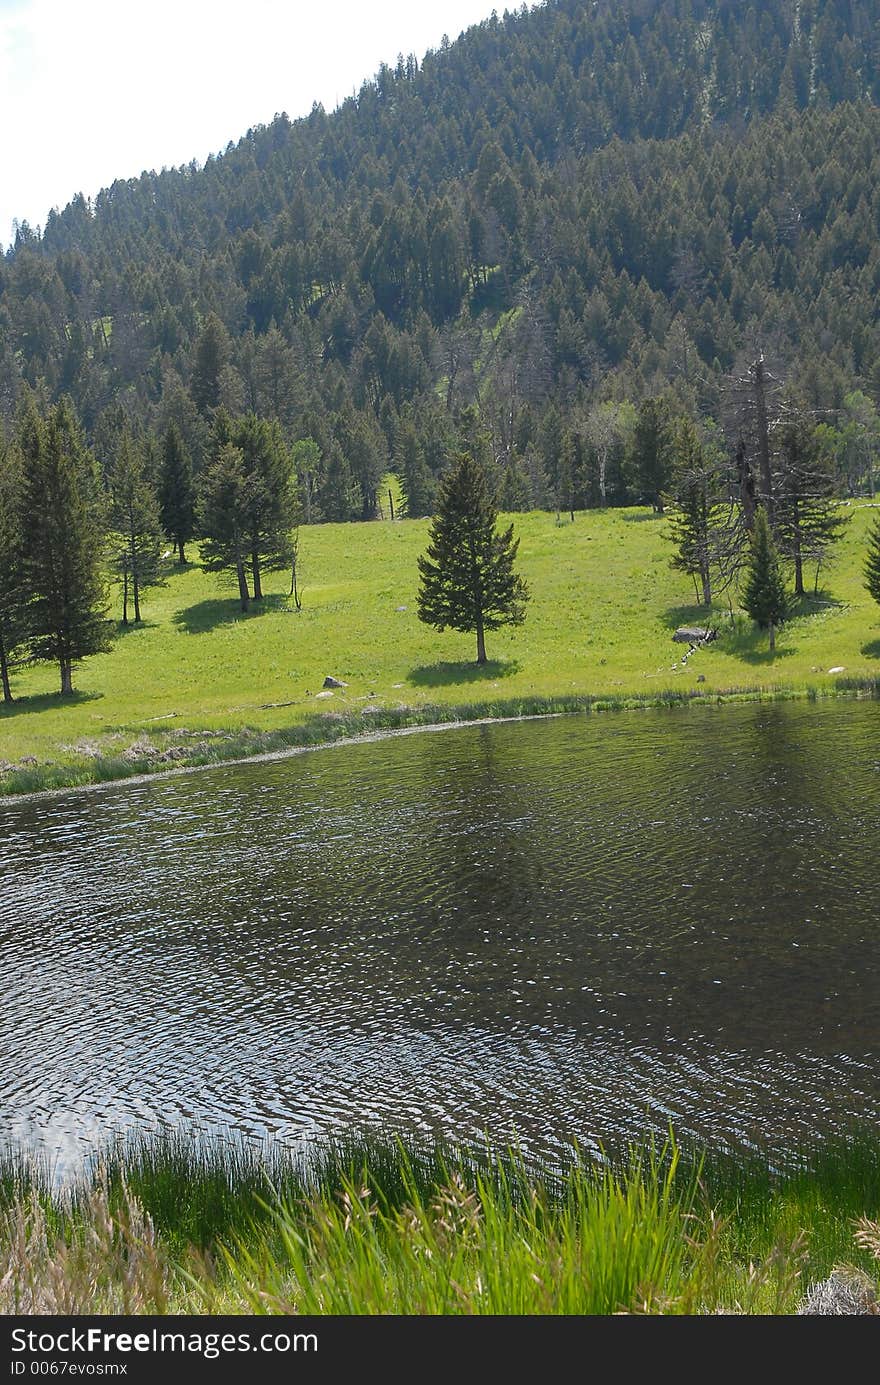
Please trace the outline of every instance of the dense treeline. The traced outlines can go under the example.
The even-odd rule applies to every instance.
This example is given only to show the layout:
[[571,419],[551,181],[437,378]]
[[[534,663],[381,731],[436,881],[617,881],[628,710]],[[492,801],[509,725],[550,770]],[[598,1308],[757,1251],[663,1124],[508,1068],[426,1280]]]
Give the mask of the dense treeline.
[[400,473],[411,515],[433,512],[439,476],[453,453],[475,448],[494,472],[504,508],[659,501],[641,469],[628,466],[630,423],[644,400],[669,395],[677,412],[728,423],[735,379],[760,346],[827,429],[840,489],[871,488],[880,379],[880,134],[877,0],[779,0],[761,5],[692,0],[590,4],[558,0],[539,9],[491,19],[419,62],[400,59],[329,116],[319,106],[301,122],[279,117],[205,165],[129,180],[51,216],[41,237],[24,226],[0,270],[0,411],[11,420],[24,384],[51,401],[70,394],[98,457],[113,455],[127,426],[151,432],[165,448],[173,430],[197,475],[211,462],[216,410],[274,420],[296,453],[307,520],[371,518],[380,507],[379,477],[389,464]]

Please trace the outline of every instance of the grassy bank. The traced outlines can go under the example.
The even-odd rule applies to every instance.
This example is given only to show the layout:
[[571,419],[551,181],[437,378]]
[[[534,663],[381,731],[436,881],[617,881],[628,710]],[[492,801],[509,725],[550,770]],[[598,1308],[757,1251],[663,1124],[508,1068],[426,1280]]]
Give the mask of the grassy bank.
[[66,1195],[52,1194],[39,1170],[9,1159],[0,1171],[0,1311],[28,1313],[141,1312],[462,1313],[794,1313],[810,1285],[846,1261],[850,1276],[876,1288],[880,1201],[880,1146],[873,1132],[794,1153],[785,1168],[771,1172],[759,1158],[685,1157],[673,1146],[634,1149],[617,1161],[538,1168],[514,1154],[468,1153],[438,1146],[404,1147],[390,1142],[351,1143],[328,1150],[308,1168],[279,1152],[262,1157],[236,1146],[200,1146],[171,1137],[115,1152]]
[[[169,566],[167,582],[144,600],[144,625],[121,630],[113,653],[87,660],[77,672],[75,698],[62,700],[55,691],[56,670],[48,665],[21,671],[15,678],[16,703],[0,707],[0,792],[21,792],[104,780],[187,765],[211,763],[379,730],[456,720],[748,696],[823,696],[860,690],[873,695],[880,677],[880,612],[861,585],[865,534],[875,508],[859,503],[834,566],[781,633],[775,657],[766,650],[766,638],[725,602],[708,612],[692,604],[688,582],[670,569],[665,520],[644,510],[589,512],[562,524],[543,512],[515,517],[523,569],[533,595],[524,627],[491,635],[488,666],[476,667],[471,636],[431,631],[416,619],[417,557],[426,545],[427,521],[317,526],[302,532],[303,610],[291,610],[283,574],[270,579],[264,607],[242,616],[232,589],[194,563],[182,571]],[[684,661],[670,636],[679,624],[715,624],[720,638]],[[323,697],[323,679],[329,673],[348,685]]]

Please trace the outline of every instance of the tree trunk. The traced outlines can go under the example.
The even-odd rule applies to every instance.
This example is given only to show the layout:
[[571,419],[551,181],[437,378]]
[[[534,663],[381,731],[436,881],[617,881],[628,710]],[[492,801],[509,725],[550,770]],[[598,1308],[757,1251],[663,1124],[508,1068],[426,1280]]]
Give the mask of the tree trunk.
[[600,502],[601,506],[605,507],[607,502],[606,487],[607,451],[600,450],[598,455],[599,465],[599,480]]
[[702,586],[703,602],[707,606],[711,604],[711,580],[709,571],[704,569],[700,574]]
[[72,679],[72,661],[68,658],[63,657],[60,659],[61,693],[64,696],[73,694]]
[[253,592],[254,600],[261,600],[263,596],[261,585],[261,577],[258,552],[254,549],[251,561],[253,581]]
[[301,610],[301,601],[298,589],[297,567],[298,565],[298,544],[294,546],[291,568],[291,585],[289,595],[294,599],[296,611]]
[[485,664],[487,660],[485,645],[484,630],[482,616],[478,617],[476,629],[477,641],[477,664]]
[[13,701],[11,690],[9,675],[8,659],[4,641],[0,632],[0,680],[2,683],[3,701],[9,703]]
[[771,653],[775,653],[775,629],[774,622],[771,620],[769,624],[769,649]]
[[123,615],[122,622],[124,626],[128,627],[128,569],[125,568],[123,574]]
[[250,599],[248,588],[244,562],[240,554],[236,553],[236,568],[241,606],[241,611],[248,612]]
[[769,434],[769,425],[767,411],[763,355],[756,360],[754,367],[755,375],[755,392],[757,423],[757,437],[761,476],[761,480],[768,517],[772,528],[774,517],[774,503]]
[[183,566],[186,562],[185,553],[185,546],[183,538],[178,538],[177,543],[179,558],[179,565]]
[[803,565],[801,545],[800,511],[797,497],[794,497],[792,509],[795,581],[794,592],[797,597],[805,595],[803,580]]
[[134,605],[134,618],[136,623],[141,622],[141,616],[139,602],[139,590],[136,570],[133,566],[132,575],[133,601]]

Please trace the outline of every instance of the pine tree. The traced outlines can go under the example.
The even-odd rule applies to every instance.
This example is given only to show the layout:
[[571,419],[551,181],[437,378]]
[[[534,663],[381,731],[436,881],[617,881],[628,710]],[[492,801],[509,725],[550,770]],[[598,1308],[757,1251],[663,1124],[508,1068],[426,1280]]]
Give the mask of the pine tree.
[[128,594],[131,589],[135,623],[141,620],[140,598],[143,590],[159,581],[161,572],[161,537],[158,499],[149,479],[145,451],[126,430],[121,436],[116,457],[108,470],[108,487],[110,498],[110,522],[114,535],[112,557],[113,565],[123,583],[123,625],[128,626]]
[[39,416],[31,399],[26,401],[17,432],[24,463],[24,510],[23,565],[24,583],[30,595],[31,651],[35,658],[58,662],[62,695],[71,695],[73,665],[82,658],[108,649],[110,640],[102,566],[106,535],[106,517],[95,460],[85,446],[70,400],[62,399],[44,419]]
[[408,518],[417,518],[432,515],[435,509],[436,497],[436,485],[426,463],[424,452],[415,424],[410,417],[403,417],[398,428],[394,454],[394,466],[401,483],[405,502],[405,511]]
[[232,421],[230,442],[241,451],[248,484],[246,491],[246,524],[254,600],[262,600],[262,570],[287,568],[291,562],[290,533],[299,518],[296,483],[293,460],[284,440],[277,420],[261,419],[252,413]]
[[779,557],[772,536],[766,511],[762,505],[756,513],[751,552],[746,574],[745,588],[741,599],[744,610],[762,628],[769,628],[769,646],[771,654],[775,649],[775,627],[784,621],[788,613],[788,599],[780,567]]
[[248,475],[242,450],[227,441],[203,473],[199,489],[197,511],[200,528],[204,536],[202,558],[205,569],[210,572],[232,569],[236,575],[242,612],[248,611],[250,600],[245,564],[248,552],[248,513],[252,480]]
[[9,673],[17,664],[19,655],[25,650],[28,632],[28,597],[23,578],[24,498],[24,479],[21,455],[16,447],[0,447],[0,682],[4,702],[13,701]]
[[874,600],[880,603],[880,515],[874,521],[868,536],[868,545],[864,569],[865,587]]
[[446,628],[477,633],[477,664],[486,663],[485,631],[522,623],[529,594],[525,581],[513,569],[520,540],[514,540],[512,524],[503,534],[496,531],[497,513],[483,468],[471,455],[463,452],[441,483],[437,516],[430,528],[428,550],[418,561],[421,580],[418,598],[419,619],[443,632]]
[[193,536],[195,495],[192,460],[177,424],[171,421],[166,431],[163,444],[159,497],[160,501],[162,528],[177,548],[179,565],[186,564],[185,545]]
[[668,402],[661,397],[645,399],[639,407],[633,436],[632,457],[635,485],[643,501],[648,502],[657,513],[663,513],[663,497],[670,484],[674,456],[673,437],[673,422]]
[[849,518],[841,512],[835,496],[834,477],[819,444],[813,423],[792,404],[790,416],[781,427],[779,437],[779,474],[776,482],[777,498],[775,516],[776,537],[780,550],[794,565],[794,594],[804,595],[803,570],[805,561],[816,562],[816,587],[820,568],[830,548],[842,535]]
[[712,573],[713,563],[720,550],[723,515],[721,503],[719,466],[702,447],[693,421],[683,417],[676,423],[672,445],[674,456],[674,476],[671,495],[668,499],[670,513],[668,534],[677,548],[671,566],[692,576],[699,601],[708,606],[712,599]]
[[315,502],[321,459],[321,453],[318,444],[309,436],[294,443],[291,452],[298,487],[302,500],[304,522],[308,524],[312,523],[316,506]]
[[216,314],[210,313],[204,323],[195,344],[193,365],[190,386],[191,396],[200,413],[207,414],[210,410],[219,406],[221,401],[221,378],[230,354],[230,338],[225,326]]
[[360,488],[353,477],[347,460],[338,445],[334,442],[327,453],[323,475],[317,491],[317,497],[322,517],[328,522],[348,522],[359,517],[362,510],[362,496]]

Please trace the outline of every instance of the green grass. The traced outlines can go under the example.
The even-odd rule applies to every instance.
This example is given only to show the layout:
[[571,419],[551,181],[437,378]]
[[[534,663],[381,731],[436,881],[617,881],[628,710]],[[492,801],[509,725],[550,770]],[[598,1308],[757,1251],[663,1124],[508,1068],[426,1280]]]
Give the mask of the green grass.
[[759,1156],[683,1155],[672,1138],[661,1148],[651,1141],[603,1162],[573,1158],[555,1165],[537,1164],[512,1151],[466,1150],[440,1144],[403,1145],[388,1138],[346,1139],[304,1162],[281,1150],[256,1151],[234,1143],[204,1145],[173,1134],[116,1147],[73,1189],[52,1192],[45,1171],[10,1158],[0,1170],[0,1312],[481,1313],[792,1313],[810,1285],[844,1262],[876,1286],[880,1203],[880,1144],[871,1130],[792,1152],[784,1167],[771,1170]]
[[[285,574],[270,575],[266,602],[243,617],[231,587],[193,563],[182,571],[169,565],[167,584],[146,594],[143,625],[121,634],[112,653],[86,660],[76,673],[76,697],[64,701],[55,691],[57,672],[51,665],[22,670],[14,679],[15,704],[0,707],[0,789],[11,793],[90,782],[187,764],[207,763],[377,730],[455,719],[707,700],[729,696],[821,696],[854,691],[875,692],[880,674],[880,611],[861,585],[865,534],[875,508],[865,503],[852,505],[853,522],[817,598],[808,598],[779,635],[776,656],[769,655],[766,637],[725,601],[709,614],[691,603],[692,587],[670,568],[665,520],[642,510],[591,511],[562,524],[542,511],[514,517],[523,571],[533,591],[526,622],[520,629],[495,632],[488,639],[489,665],[477,667],[471,635],[439,634],[417,621],[417,558],[426,545],[428,521],[313,526],[301,536],[302,612],[290,609]],[[670,639],[677,624],[716,624],[720,639],[681,663],[683,649]],[[326,673],[343,679],[349,687],[318,699]]]

